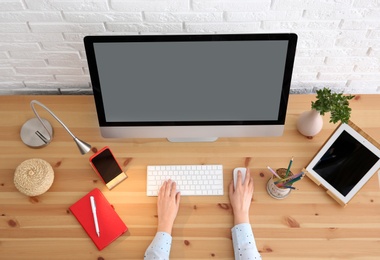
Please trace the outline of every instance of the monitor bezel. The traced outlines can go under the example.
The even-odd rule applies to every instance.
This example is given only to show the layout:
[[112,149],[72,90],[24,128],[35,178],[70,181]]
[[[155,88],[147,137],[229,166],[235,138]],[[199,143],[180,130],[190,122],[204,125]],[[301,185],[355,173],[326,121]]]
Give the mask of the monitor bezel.
[[[297,35],[293,33],[277,33],[273,34],[224,34],[170,35],[97,35],[84,37],[84,43],[92,86],[96,107],[99,125],[101,127],[149,127],[172,126],[244,126],[267,125],[284,125],[285,121],[289,95],[297,42]],[[209,121],[174,121],[120,122],[109,122],[106,118],[104,105],[102,97],[102,88],[100,83],[95,53],[94,44],[98,43],[143,42],[181,42],[204,41],[253,41],[288,41],[288,46],[287,50],[284,74],[278,116],[276,120],[243,120]]]

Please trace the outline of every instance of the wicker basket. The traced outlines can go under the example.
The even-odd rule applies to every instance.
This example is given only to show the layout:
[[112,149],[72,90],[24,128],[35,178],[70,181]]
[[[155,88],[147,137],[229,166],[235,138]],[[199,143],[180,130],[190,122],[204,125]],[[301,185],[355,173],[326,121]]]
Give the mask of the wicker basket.
[[53,169],[49,163],[41,159],[28,159],[20,164],[15,170],[14,179],[14,183],[17,189],[22,193],[28,196],[37,196],[42,194],[46,192],[51,186],[53,182],[54,178],[54,173]]

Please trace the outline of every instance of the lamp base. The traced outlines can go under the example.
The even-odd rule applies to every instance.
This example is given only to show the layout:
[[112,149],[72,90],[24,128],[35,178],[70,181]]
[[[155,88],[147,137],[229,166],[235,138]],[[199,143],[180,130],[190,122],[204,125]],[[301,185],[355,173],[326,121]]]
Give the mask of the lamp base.
[[[23,143],[30,147],[34,148],[38,148],[43,147],[47,145],[51,142],[51,139],[49,134],[41,123],[38,118],[33,118],[25,122],[21,129],[20,133],[21,139]],[[53,134],[53,129],[50,123],[45,119],[41,119],[44,123],[49,132]]]

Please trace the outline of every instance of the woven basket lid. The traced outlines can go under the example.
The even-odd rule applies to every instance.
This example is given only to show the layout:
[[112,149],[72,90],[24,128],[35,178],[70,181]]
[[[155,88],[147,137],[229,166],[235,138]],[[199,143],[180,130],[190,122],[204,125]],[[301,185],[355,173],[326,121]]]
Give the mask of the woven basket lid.
[[14,179],[14,183],[17,189],[22,193],[28,196],[37,196],[42,194],[48,190],[51,186],[53,182],[54,178],[54,173],[53,169],[49,163],[41,159],[28,159],[20,164],[15,170]]

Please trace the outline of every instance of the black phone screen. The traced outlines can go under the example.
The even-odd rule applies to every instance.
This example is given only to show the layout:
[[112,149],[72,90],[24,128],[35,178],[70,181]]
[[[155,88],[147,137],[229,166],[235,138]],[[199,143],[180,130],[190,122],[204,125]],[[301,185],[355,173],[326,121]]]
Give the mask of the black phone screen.
[[123,172],[116,160],[109,149],[105,149],[100,153],[92,159],[92,162],[95,167],[106,183],[110,182],[112,180],[121,173]]

